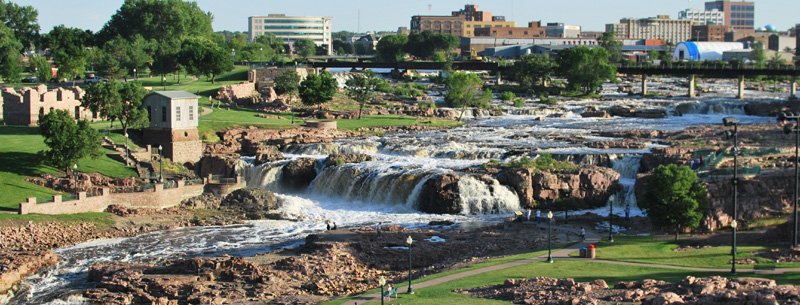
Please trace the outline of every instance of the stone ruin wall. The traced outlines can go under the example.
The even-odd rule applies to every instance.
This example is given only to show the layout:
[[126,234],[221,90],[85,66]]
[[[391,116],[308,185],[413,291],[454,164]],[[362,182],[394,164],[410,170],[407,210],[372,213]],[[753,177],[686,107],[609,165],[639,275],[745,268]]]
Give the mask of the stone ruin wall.
[[6,125],[13,125],[34,126],[38,125],[38,117],[40,113],[47,114],[52,110],[59,109],[68,111],[71,115],[77,119],[87,119],[92,121],[98,119],[92,112],[87,109],[80,106],[81,104],[80,99],[84,96],[84,92],[80,87],[64,88],[58,88],[48,91],[46,85],[42,84],[32,88],[23,88],[18,92],[12,88],[4,88],[2,91],[2,115]]

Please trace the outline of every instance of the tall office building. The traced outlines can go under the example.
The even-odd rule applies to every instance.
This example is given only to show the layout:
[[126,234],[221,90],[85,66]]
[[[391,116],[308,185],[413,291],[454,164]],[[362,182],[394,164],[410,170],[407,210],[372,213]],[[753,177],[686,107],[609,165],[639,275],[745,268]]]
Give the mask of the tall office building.
[[620,20],[620,23],[606,25],[606,31],[616,31],[616,39],[632,39],[659,40],[668,41],[676,43],[690,40],[693,21],[672,19],[667,15],[660,15],[653,17],[640,19],[636,18],[625,18]]
[[724,17],[725,25],[730,26],[736,31],[754,32],[754,2],[735,1],[725,0],[718,0],[716,1],[710,1],[705,3],[705,11],[711,11],[716,9],[724,13]]
[[710,10],[704,11],[693,9],[687,9],[678,13],[678,20],[691,20],[695,22],[699,25],[724,25],[725,23],[724,13],[717,9]]
[[287,16],[284,14],[270,14],[267,16],[253,16],[248,18],[249,39],[252,41],[257,37],[264,34],[271,33],[278,37],[283,39],[285,43],[291,44],[298,39],[305,38],[313,40],[317,46],[326,46],[329,55],[332,54],[331,21],[334,18],[328,17],[305,17]]

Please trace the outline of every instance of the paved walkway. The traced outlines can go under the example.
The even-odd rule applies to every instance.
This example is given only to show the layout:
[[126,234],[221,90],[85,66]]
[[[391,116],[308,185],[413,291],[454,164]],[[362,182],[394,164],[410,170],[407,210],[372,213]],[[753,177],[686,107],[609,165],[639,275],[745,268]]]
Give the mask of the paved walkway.
[[[587,231],[586,242],[577,243],[565,248],[552,252],[552,256],[554,260],[580,260],[601,263],[638,266],[660,268],[697,271],[720,272],[730,272],[730,269],[707,268],[677,266],[656,264],[601,260],[596,259],[590,260],[583,258],[570,257],[569,254],[596,243],[601,240],[602,237],[591,231]],[[535,262],[545,261],[547,257],[547,253],[534,258],[525,259],[499,265],[476,269],[418,283],[413,284],[414,289],[424,288],[471,276],[518,266]],[[380,302],[381,293],[374,293],[367,295],[363,295],[347,301],[343,304],[351,305],[364,304],[368,302]],[[563,231],[579,234],[579,230],[571,227],[557,226],[553,226],[553,229]],[[407,285],[398,282],[396,286],[398,297],[407,292]],[[778,274],[790,271],[800,271],[800,268],[776,268],[774,273]],[[737,273],[754,273],[754,269],[741,269]],[[546,228],[547,226],[543,224],[539,224],[540,227]]]

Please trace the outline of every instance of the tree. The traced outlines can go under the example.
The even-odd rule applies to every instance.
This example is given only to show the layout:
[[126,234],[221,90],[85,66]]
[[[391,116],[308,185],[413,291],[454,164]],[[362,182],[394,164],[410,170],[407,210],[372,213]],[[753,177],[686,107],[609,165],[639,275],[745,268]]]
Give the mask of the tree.
[[47,80],[51,74],[51,70],[50,65],[45,57],[37,55],[32,55],[29,60],[29,69],[35,73],[38,80],[43,81]]
[[183,41],[179,55],[180,62],[185,68],[188,73],[198,75],[204,75],[211,78],[212,85],[215,82],[215,77],[219,74],[233,69],[233,62],[232,56],[214,42],[208,39],[201,37],[190,37]]
[[314,55],[316,51],[316,45],[313,40],[306,38],[302,38],[295,40],[294,45],[295,53],[305,59]]
[[336,39],[338,40],[333,40],[332,45],[334,49],[335,50],[340,53],[339,55],[349,54],[353,54],[355,53],[355,49],[353,43],[352,43]]
[[385,62],[399,62],[404,60],[406,53],[403,51],[404,47],[408,40],[408,35],[398,34],[396,35],[387,35],[382,37],[378,42],[376,49],[376,54],[378,61]]
[[458,119],[460,121],[467,107],[476,107],[487,106],[491,98],[491,91],[481,91],[483,84],[483,80],[475,74],[460,72],[454,72],[445,79],[446,89],[447,93],[445,97],[446,103],[451,107],[463,109]]
[[704,215],[707,208],[707,192],[704,186],[697,180],[697,175],[688,167],[671,164],[667,166],[661,165],[647,178],[647,183],[641,200],[637,200],[640,208],[644,209],[654,224],[662,226],[674,226],[676,230],[676,241],[679,227],[696,228]]
[[277,76],[274,80],[274,89],[277,94],[286,94],[289,98],[290,107],[292,114],[292,124],[294,124],[294,115],[293,106],[294,98],[298,95],[298,91],[300,86],[301,77],[296,70],[287,69]]
[[558,61],[559,70],[559,74],[567,78],[568,83],[567,89],[575,91],[580,90],[587,94],[595,91],[604,81],[615,78],[616,74],[616,68],[608,64],[608,52],[603,48],[589,48],[585,46],[578,46],[573,48],[563,50],[559,53],[560,57]]
[[88,121],[84,120],[77,122],[70,116],[69,111],[57,109],[45,115],[40,115],[39,122],[41,132],[44,138],[44,142],[48,146],[49,150],[41,151],[42,160],[46,161],[58,168],[67,170],[78,160],[87,156],[100,156],[101,138],[95,129],[90,126]]
[[539,54],[527,54],[520,57],[519,60],[514,63],[510,77],[521,84],[529,86],[536,84],[537,82],[543,84],[548,80],[549,80],[555,68],[555,64],[551,58],[547,55]]
[[212,25],[213,18],[211,13],[202,11],[195,2],[187,2],[179,0],[126,0],[123,4],[97,34],[97,38],[102,44],[119,36],[126,40],[131,41],[138,35],[149,41],[153,40],[161,44],[172,40],[183,41],[186,37],[197,36],[210,37],[213,32]]
[[763,67],[765,65],[766,59],[767,61],[766,54],[764,48],[764,44],[761,42],[755,42],[752,46],[753,51],[751,57],[752,61],[759,67]]
[[331,101],[338,87],[338,82],[332,75],[330,72],[326,71],[318,75],[314,74],[309,74],[300,84],[299,91],[299,95],[302,100],[303,104],[310,106],[317,105],[319,110],[321,109],[321,105],[326,102]]
[[358,119],[361,119],[361,116],[364,105],[368,102],[373,95],[373,93],[379,82],[379,80],[373,70],[366,70],[361,73],[353,73],[350,78],[346,80],[347,92],[348,96],[356,101],[359,105]]
[[609,54],[609,61],[613,63],[621,62],[622,58],[622,42],[616,39],[616,32],[612,31],[607,31],[602,34],[597,40],[600,47],[604,48]]
[[74,28],[68,28],[62,25],[55,27],[47,34],[42,38],[43,43],[43,47],[49,47],[51,56],[55,65],[59,68],[58,72],[60,78],[64,78],[75,79],[75,76],[82,74],[85,69],[87,61],[87,47],[91,46],[93,37],[92,32]]
[[142,127],[148,124],[149,120],[147,115],[147,111],[142,108],[142,104],[147,91],[137,82],[126,82],[122,83],[115,80],[108,81],[110,82],[92,84],[87,88],[82,101],[82,106],[112,120],[119,119],[123,128],[123,133],[127,133],[128,127]]
[[20,74],[22,71],[22,56],[20,52],[22,45],[14,36],[14,34],[11,29],[0,23],[0,55],[3,59],[0,59],[0,74],[5,82],[10,83],[15,83],[19,82],[21,78]]
[[413,32],[408,35],[407,41],[403,47],[403,50],[415,57],[423,59],[429,59],[434,56],[435,53],[441,51],[450,51],[458,46],[458,38],[449,34],[436,34],[430,31],[424,31],[420,32]]
[[38,15],[38,11],[31,6],[20,6],[14,3],[2,1],[0,1],[0,19],[6,26],[12,30],[14,38],[15,37],[21,42],[20,49],[16,50],[21,53],[24,50],[31,47],[37,38],[38,39],[40,27],[37,21]]

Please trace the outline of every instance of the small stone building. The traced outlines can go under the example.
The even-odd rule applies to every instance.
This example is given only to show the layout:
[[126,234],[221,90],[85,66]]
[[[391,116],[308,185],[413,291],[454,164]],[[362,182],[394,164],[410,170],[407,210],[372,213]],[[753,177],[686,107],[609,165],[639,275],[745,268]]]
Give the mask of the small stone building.
[[42,84],[32,88],[23,88],[18,92],[13,88],[7,87],[2,89],[2,116],[6,125],[37,126],[39,115],[44,115],[56,109],[67,110],[76,119],[83,119],[94,120],[98,119],[97,115],[85,108],[81,107],[81,99],[85,93],[80,87],[58,88],[48,91],[46,85]]
[[202,156],[203,147],[197,129],[199,119],[198,96],[185,91],[158,91],[149,94],[145,97],[143,105],[149,114],[150,126],[143,131],[143,142],[156,148],[161,144],[164,157],[171,159],[174,163],[197,162]]

